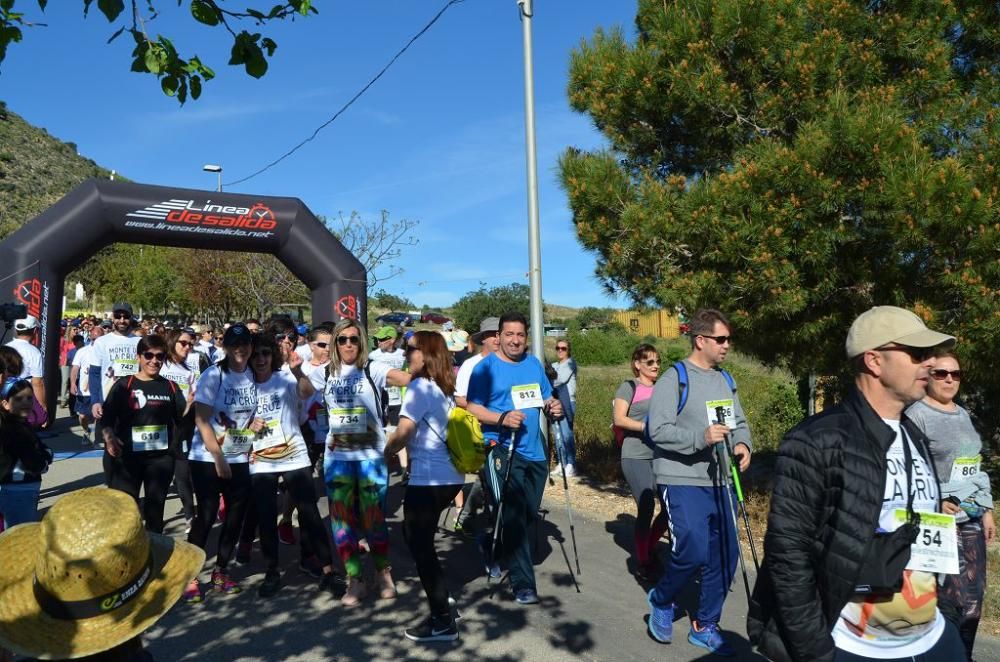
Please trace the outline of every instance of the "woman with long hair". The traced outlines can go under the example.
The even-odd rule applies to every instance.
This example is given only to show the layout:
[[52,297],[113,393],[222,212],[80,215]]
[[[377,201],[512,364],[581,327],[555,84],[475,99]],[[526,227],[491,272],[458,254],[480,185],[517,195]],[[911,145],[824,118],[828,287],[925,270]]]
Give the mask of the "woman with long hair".
[[0,384],[0,531],[19,524],[36,521],[42,474],[47,470],[53,459],[53,452],[39,440],[34,430],[28,423],[28,417],[33,405],[33,387],[29,380],[15,376],[7,376]]
[[335,325],[331,334],[335,342],[324,387],[328,418],[328,430],[324,464],[324,478],[330,503],[330,515],[334,541],[348,576],[348,588],[341,601],[346,608],[359,605],[368,593],[362,575],[359,541],[363,536],[367,541],[375,567],[379,599],[390,599],[396,596],[388,554],[388,529],[385,517],[388,471],[383,452],[386,443],[384,390],[389,386],[406,386],[410,380],[409,374],[381,363],[369,363],[366,333],[356,320],[344,319]]
[[176,429],[177,440],[175,458],[174,484],[182,505],[182,511],[186,522],[185,533],[189,533],[195,515],[193,486],[187,457],[190,449],[195,427],[195,417],[193,404],[197,381],[200,371],[193,370],[190,359],[195,343],[194,335],[188,330],[180,329],[170,329],[165,336],[168,349],[168,355],[160,374],[167,379],[175,383],[184,396],[187,403],[186,413]]
[[406,351],[412,378],[403,399],[398,426],[391,435],[385,449],[387,460],[404,448],[409,449],[410,475],[404,498],[404,538],[416,563],[418,573],[430,607],[430,616],[414,627],[405,630],[405,637],[415,641],[454,641],[459,636],[449,602],[449,594],[434,545],[434,538],[441,511],[448,507],[464,484],[465,476],[453,466],[445,441],[449,414],[454,405],[455,377],[452,368],[452,358],[442,335],[432,331],[417,331],[408,342]]
[[[637,505],[637,512],[634,530],[634,556],[636,577],[644,581],[655,581],[657,572],[655,547],[668,526],[668,515],[664,502],[658,492],[653,469],[653,449],[643,442],[644,421],[648,413],[649,401],[660,370],[660,356],[655,346],[643,343],[633,351],[631,362],[633,378],[622,383],[616,392],[613,402],[613,423],[616,429],[616,435],[621,441],[621,467]],[[659,512],[654,519],[658,504]]]
[[[196,426],[188,459],[197,502],[196,515],[187,540],[203,549],[217,517],[221,495],[225,500],[226,506],[211,583],[217,593],[237,594],[242,590],[229,574],[228,565],[238,538],[251,492],[248,458],[254,435],[250,428],[257,409],[257,398],[253,372],[248,365],[251,352],[251,333],[245,325],[238,323],[228,328],[222,338],[224,357],[205,371],[198,382],[195,395],[195,418]],[[203,598],[197,577],[189,583],[183,597],[187,602],[201,602]]]
[[930,451],[941,488],[941,512],[955,517],[959,555],[959,574],[945,574],[939,604],[942,614],[956,625],[966,649],[967,659],[971,660],[976,635],[982,612],[987,576],[987,544],[997,539],[997,530],[994,520],[990,478],[981,466],[982,440],[973,425],[968,411],[955,401],[963,375],[957,354],[949,350],[935,358],[925,397],[908,408],[906,414],[928,437]]
[[332,591],[340,589],[333,574],[332,557],[328,539],[316,503],[317,497],[313,480],[309,451],[299,423],[301,406],[299,381],[308,384],[308,377],[299,369],[303,360],[295,351],[288,353],[290,373],[282,370],[282,352],[271,334],[254,334],[250,364],[253,369],[257,392],[257,412],[251,428],[255,433],[250,460],[251,482],[260,531],[261,549],[267,564],[265,577],[259,589],[259,595],[266,598],[274,595],[280,587],[280,574],[278,567],[277,489],[279,477],[283,480],[287,497],[298,512],[302,541],[317,558],[323,573],[319,588]]
[[573,428],[575,415],[577,384],[577,364],[573,358],[569,339],[565,337],[559,337],[555,346],[558,360],[551,364],[556,373],[556,377],[553,383],[553,388],[563,407],[564,416],[557,421],[563,441],[562,447],[557,449],[558,453],[558,463],[551,473],[558,476],[564,468],[567,477],[576,476],[575,462],[576,454],[575,438]]
[[173,382],[160,374],[169,352],[165,338],[153,334],[141,337],[136,347],[139,371],[114,382],[103,404],[102,430],[108,462],[108,487],[126,492],[139,503],[140,488],[145,496],[142,502],[143,517],[147,530],[162,534],[164,523],[164,509],[167,493],[173,477],[178,446],[176,427],[183,417],[188,405],[182,390]]

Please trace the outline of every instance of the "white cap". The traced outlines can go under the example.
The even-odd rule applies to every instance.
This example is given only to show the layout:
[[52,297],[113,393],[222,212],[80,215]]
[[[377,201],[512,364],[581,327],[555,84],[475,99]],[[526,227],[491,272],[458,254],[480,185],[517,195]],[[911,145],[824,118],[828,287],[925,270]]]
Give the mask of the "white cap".
[[33,315],[29,315],[24,318],[16,320],[14,324],[15,330],[20,332],[32,330],[38,327],[39,324],[37,319]]

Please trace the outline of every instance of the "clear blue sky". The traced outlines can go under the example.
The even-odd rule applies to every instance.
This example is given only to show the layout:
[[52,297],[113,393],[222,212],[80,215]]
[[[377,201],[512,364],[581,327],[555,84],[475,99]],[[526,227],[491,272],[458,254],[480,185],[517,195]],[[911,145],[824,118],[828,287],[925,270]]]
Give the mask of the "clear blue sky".
[[[447,306],[483,281],[493,284],[528,281],[522,34],[515,0],[467,0],[452,7],[366,94],[308,145],[271,170],[229,189],[239,192],[300,197],[316,214],[330,216],[355,210],[367,217],[388,209],[392,217],[418,220],[418,244],[397,261],[406,273],[384,283],[386,290],[432,306]],[[31,0],[20,0],[17,7],[48,26],[25,30],[24,42],[12,45],[0,70],[0,97],[15,112],[59,138],[76,143],[81,154],[137,182],[214,189],[216,175],[201,171],[204,163],[221,163],[225,183],[252,173],[306,137],[347,101],[444,5],[444,0],[319,2],[320,15],[266,29],[279,45],[266,76],[258,81],[227,65],[230,43],[221,29],[197,25],[174,0],[158,0],[161,15],[148,29],[171,37],[182,55],[196,54],[217,72],[200,99],[181,106],[161,93],[155,77],[130,73],[132,41],[126,34],[109,46],[104,43],[114,30],[95,7],[84,21],[81,0],[50,2],[44,15]],[[536,0],[533,28],[544,300],[571,306],[626,304],[607,298],[593,276],[594,256],[578,246],[566,200],[557,182],[556,160],[565,147],[594,148],[603,142],[588,118],[569,109],[566,90],[570,51],[599,27],[622,26],[631,37],[636,3],[624,0]]]

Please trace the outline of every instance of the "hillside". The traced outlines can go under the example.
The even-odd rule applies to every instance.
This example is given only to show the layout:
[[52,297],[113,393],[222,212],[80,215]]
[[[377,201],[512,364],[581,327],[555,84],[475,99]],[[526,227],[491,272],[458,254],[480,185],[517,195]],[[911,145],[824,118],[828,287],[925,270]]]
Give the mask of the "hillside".
[[92,160],[78,155],[75,144],[61,141],[43,129],[32,126],[0,102],[0,210],[0,240],[55,202],[81,182],[92,177],[109,177],[111,172],[99,166]]

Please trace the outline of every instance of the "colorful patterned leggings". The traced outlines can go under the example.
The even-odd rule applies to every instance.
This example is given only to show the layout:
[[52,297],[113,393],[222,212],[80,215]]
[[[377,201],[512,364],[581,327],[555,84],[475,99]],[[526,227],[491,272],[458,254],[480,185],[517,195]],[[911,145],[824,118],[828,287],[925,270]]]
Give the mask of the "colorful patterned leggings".
[[959,557],[959,575],[945,575],[943,590],[939,598],[939,606],[944,616],[956,625],[966,650],[966,659],[972,660],[972,653],[982,610],[987,580],[987,553],[984,533],[981,522],[977,519],[957,524],[957,537]]
[[331,524],[335,546],[349,577],[361,576],[361,559],[358,542],[361,537],[365,536],[377,571],[389,567],[388,550],[388,529],[385,517],[385,509],[388,480],[388,472],[386,462],[382,458],[367,460],[327,460],[324,465],[325,484],[330,502]]

